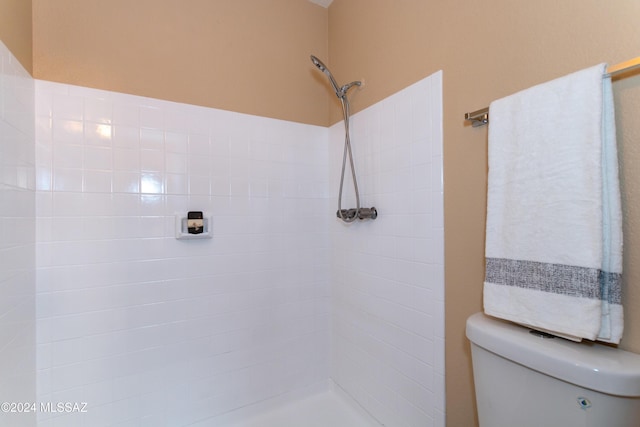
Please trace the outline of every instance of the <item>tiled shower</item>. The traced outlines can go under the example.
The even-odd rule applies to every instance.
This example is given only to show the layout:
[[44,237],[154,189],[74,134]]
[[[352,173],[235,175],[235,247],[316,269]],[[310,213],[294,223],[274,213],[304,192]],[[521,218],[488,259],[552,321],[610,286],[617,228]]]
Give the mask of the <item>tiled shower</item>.
[[[36,374],[35,321],[35,184],[34,81],[4,45],[0,42],[0,296],[0,400],[4,402],[30,402],[35,400]],[[0,414],[0,425],[35,425],[35,413],[12,414],[4,412],[4,405]]]
[[[221,415],[251,404],[336,384],[386,426],[444,426],[444,361],[441,73],[436,73],[352,117],[352,138],[363,205],[377,207],[380,215],[375,221],[344,225],[335,219],[343,137],[342,122],[326,128],[44,81],[32,81],[7,50],[3,50],[3,135],[2,216],[2,252],[12,255],[11,265],[3,264],[1,283],[11,297],[4,303],[0,331],[7,336],[16,321],[24,331],[0,352],[1,361],[20,359],[21,370],[0,370],[3,379],[10,375],[21,388],[21,400],[43,402],[87,402],[87,413],[37,413],[37,426],[155,426],[214,426]],[[175,240],[176,215],[192,210],[204,211],[213,217],[213,239]],[[35,419],[22,418],[23,425],[35,425]]]
[[[327,229],[327,129],[36,80],[38,242],[37,247],[38,401],[91,401],[90,425],[178,426],[190,424],[328,378],[330,333],[329,240]],[[188,211],[202,211],[213,215],[212,240],[175,240],[175,214]],[[64,425],[76,418],[71,413]]]
[[[338,221],[330,221],[332,285],[332,358],[331,377],[385,426],[444,426],[444,288],[442,144],[442,73],[439,72],[414,84],[355,115],[352,121],[354,152],[364,206],[375,206],[380,214],[376,220],[346,226]],[[338,189],[343,132],[342,123],[330,128],[330,189]],[[332,193],[330,210],[335,208],[335,197]]]

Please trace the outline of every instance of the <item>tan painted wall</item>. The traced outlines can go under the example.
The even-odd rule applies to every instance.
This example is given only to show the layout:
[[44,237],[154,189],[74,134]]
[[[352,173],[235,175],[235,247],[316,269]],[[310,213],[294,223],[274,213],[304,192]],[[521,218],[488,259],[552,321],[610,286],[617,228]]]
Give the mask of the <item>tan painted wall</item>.
[[309,59],[310,54],[327,57],[327,9],[303,0],[162,0],[55,0],[33,0],[34,30],[34,78],[98,88],[288,120],[323,125],[328,123],[328,99],[325,86],[316,81],[317,73]]
[[[528,2],[508,0],[427,1],[419,0],[335,0],[329,9],[329,53],[334,73],[346,81],[357,78],[366,79],[366,86],[352,102],[355,112],[440,69],[444,69],[444,155],[447,406],[447,426],[474,426],[475,418],[469,348],[464,332],[466,317],[482,308],[481,291],[484,271],[483,258],[486,185],[486,128],[473,128],[466,126],[463,119],[464,113],[488,106],[489,102],[514,92],[600,62],[617,63],[640,55],[640,26],[636,23],[640,13],[640,2],[633,0],[577,0]],[[636,120],[640,105],[640,75],[614,83],[624,191],[625,226],[624,291],[626,302],[626,330],[622,347],[640,353],[640,187],[640,121]],[[339,121],[338,110],[334,109],[331,121]]]
[[0,0],[0,39],[20,62],[25,69],[31,74],[33,70],[32,63],[32,5],[30,0]]

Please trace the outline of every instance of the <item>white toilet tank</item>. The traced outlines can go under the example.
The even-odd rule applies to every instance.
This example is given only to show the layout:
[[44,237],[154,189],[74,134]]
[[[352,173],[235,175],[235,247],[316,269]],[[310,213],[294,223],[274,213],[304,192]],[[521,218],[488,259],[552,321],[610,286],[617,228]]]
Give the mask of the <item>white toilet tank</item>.
[[640,427],[640,355],[592,342],[577,343],[560,338],[546,338],[530,333],[530,329],[487,316],[482,313],[476,313],[467,320],[466,334],[471,342],[474,375],[479,421],[482,427]]

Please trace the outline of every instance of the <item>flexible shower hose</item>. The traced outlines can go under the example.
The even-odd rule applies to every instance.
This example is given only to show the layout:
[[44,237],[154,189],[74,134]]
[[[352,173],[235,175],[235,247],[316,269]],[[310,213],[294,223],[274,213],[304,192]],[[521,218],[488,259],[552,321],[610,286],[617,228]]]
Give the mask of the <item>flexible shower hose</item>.
[[[343,156],[342,169],[339,192],[338,209],[338,214],[342,221],[350,223],[359,218],[360,206],[359,192],[357,182],[353,157],[350,140],[349,119],[349,102],[345,93],[344,95],[340,97],[343,111],[345,134],[345,139]],[[356,199],[356,208],[354,216],[345,217],[341,206],[344,180],[347,156],[349,157],[350,165],[354,188]]]

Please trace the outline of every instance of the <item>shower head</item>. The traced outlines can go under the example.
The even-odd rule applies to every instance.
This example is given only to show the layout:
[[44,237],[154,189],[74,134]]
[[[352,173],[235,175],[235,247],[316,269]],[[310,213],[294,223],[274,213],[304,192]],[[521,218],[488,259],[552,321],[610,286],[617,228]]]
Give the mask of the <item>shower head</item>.
[[338,85],[328,68],[316,57],[312,55],[311,56],[311,60],[315,66],[327,76],[337,96],[340,97],[340,89]]
[[327,73],[330,77],[331,75],[331,74],[326,67],[318,58],[313,55],[310,55],[311,60],[315,66],[321,70],[321,71]]
[[315,66],[327,76],[335,92],[337,97],[341,98],[345,97],[347,92],[351,87],[355,85],[360,86],[362,82],[356,81],[347,84],[340,87],[335,80],[328,68],[318,58],[311,54],[311,60]]

